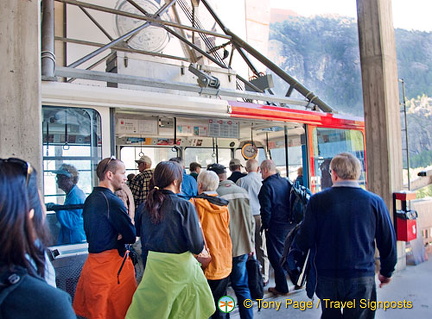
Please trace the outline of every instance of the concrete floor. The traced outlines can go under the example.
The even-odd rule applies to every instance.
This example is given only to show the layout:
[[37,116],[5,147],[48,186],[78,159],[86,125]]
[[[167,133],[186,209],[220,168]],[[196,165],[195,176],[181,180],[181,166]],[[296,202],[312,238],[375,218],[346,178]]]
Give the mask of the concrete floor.
[[[394,319],[422,319],[431,318],[432,306],[432,261],[430,259],[415,266],[407,266],[407,268],[394,274],[391,283],[381,288],[377,288],[378,301],[387,302],[398,302],[396,305],[404,306],[404,302],[407,307],[412,306],[410,309],[377,309],[376,316],[377,319],[385,319],[389,318]],[[273,319],[288,318],[293,319],[300,318],[305,319],[320,318],[321,311],[318,299],[310,300],[303,289],[291,293],[287,296],[275,298],[267,292],[264,298],[265,304],[268,308],[263,307],[259,313],[255,303],[254,310],[255,318],[269,318]],[[240,318],[237,308],[230,315],[230,319],[235,319]],[[302,310],[299,306],[310,306],[313,308]],[[279,310],[274,309],[277,301],[281,306]],[[234,293],[230,290],[228,294],[234,297]],[[287,302],[292,304],[287,307]],[[271,283],[266,288],[271,287]],[[293,307],[295,303],[297,308]]]

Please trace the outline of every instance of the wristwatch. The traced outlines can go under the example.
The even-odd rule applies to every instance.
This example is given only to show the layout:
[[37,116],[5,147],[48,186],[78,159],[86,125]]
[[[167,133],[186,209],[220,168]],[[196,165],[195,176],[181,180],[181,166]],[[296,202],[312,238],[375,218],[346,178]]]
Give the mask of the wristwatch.
[[[160,52],[165,48],[169,41],[169,36],[166,30],[161,27],[153,26],[148,26],[131,37],[127,42],[130,47],[135,49],[156,52]],[[116,30],[119,36],[121,36],[147,22],[146,21],[123,16],[121,15],[116,15],[115,22]],[[135,2],[147,12],[153,14],[161,7],[153,0],[135,0]],[[144,14],[125,0],[119,0],[116,6],[117,10],[140,15]],[[168,15],[165,14],[161,17],[167,18],[163,20],[168,20]]]

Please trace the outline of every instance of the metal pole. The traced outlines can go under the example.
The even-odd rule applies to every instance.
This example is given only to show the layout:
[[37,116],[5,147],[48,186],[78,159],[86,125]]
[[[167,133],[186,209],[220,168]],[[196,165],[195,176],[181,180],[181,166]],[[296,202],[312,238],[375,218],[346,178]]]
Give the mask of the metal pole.
[[285,152],[285,159],[286,173],[286,177],[289,178],[289,145],[288,130],[286,125],[284,125],[284,134]]
[[216,144],[216,163],[219,163],[219,151],[218,140],[216,136],[215,140]]
[[155,26],[164,25],[191,31],[211,35],[220,38],[229,40],[231,37],[225,34],[221,34],[216,32],[200,29],[195,28],[177,23],[160,19],[161,18],[155,18],[118,10],[93,4],[80,1],[72,0],[55,0],[58,2],[70,5],[73,5],[98,11],[135,19],[149,22]]
[[409,190],[411,190],[410,166],[409,143],[408,132],[407,114],[406,105],[405,84],[404,80],[402,79],[398,79],[401,83],[402,89],[402,93],[403,103],[402,101],[404,116],[404,124],[406,152],[407,172],[408,191]]
[[41,52],[41,64],[42,80],[55,80],[55,64],[54,41],[54,0],[42,0],[42,22],[41,31],[42,35]]
[[325,112],[336,113],[335,111],[317,96],[284,71],[278,66],[255,49],[250,45],[244,41],[225,26],[212,9],[206,0],[201,0],[204,5],[215,20],[224,32],[228,35],[232,37],[232,42],[234,46],[243,48],[245,50],[259,61],[265,66],[285,81],[292,86],[310,102],[318,106],[321,110]]
[[84,8],[80,6],[79,7],[88,18],[90,19],[109,40],[112,41],[113,39],[107,31],[103,28],[101,24],[99,24],[97,20]]
[[232,42],[240,46],[253,56],[269,69],[285,81],[292,86],[310,102],[318,106],[322,111],[326,112],[335,113],[335,111],[311,91],[302,85],[296,80],[284,71],[278,66],[255,49],[236,35],[227,29],[226,33],[232,37]]
[[[151,25],[148,21],[142,25],[128,32],[122,36],[114,40],[102,47],[92,52],[80,59],[69,65],[69,67],[75,68],[108,49],[114,46],[118,43],[126,39],[142,30],[147,27]],[[162,7],[158,9],[154,15],[154,16],[158,16],[162,14],[168,10],[175,2],[175,0],[171,0],[171,2],[162,6]]]
[[172,82],[128,75],[98,71],[85,70],[73,68],[61,67],[56,67],[56,75],[60,77],[77,78],[98,81],[137,85],[169,89],[174,90],[182,90],[197,93],[201,95],[212,95],[226,97],[237,97],[245,99],[262,100],[280,103],[285,103],[289,105],[293,105],[306,106],[307,102],[302,100],[278,96],[266,95],[259,93],[249,92],[227,89],[217,89],[209,87],[205,88],[200,87],[195,84],[189,84],[177,82]]
[[162,25],[162,29],[163,28],[168,32],[194,49],[203,55],[222,68],[228,68],[223,64],[221,63],[212,56],[185,38],[184,38],[179,34],[170,28],[164,25]]

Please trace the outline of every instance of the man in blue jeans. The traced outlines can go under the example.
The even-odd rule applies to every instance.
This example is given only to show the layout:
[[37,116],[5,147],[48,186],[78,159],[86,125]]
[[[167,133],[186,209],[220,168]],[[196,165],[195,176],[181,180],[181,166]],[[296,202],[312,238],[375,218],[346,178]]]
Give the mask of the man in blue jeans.
[[244,307],[244,299],[251,299],[250,289],[249,291],[246,263],[248,257],[254,250],[253,238],[254,234],[254,222],[249,201],[249,196],[246,190],[238,186],[232,181],[227,179],[226,169],[223,165],[217,164],[210,164],[207,169],[215,172],[218,174],[220,182],[216,191],[220,197],[229,201],[228,208],[230,216],[230,221],[229,225],[233,251],[232,252],[233,260],[232,271],[230,277],[231,285],[236,295],[241,319],[249,319],[253,318],[253,309]]
[[[360,161],[350,153],[342,153],[337,155],[331,160],[329,172],[333,181],[333,186],[312,196],[308,205],[305,217],[291,247],[297,248],[305,252],[310,249],[310,257],[312,270],[309,274],[307,288],[308,296],[312,298],[314,291],[321,300],[322,310],[322,318],[374,318],[376,312],[371,308],[363,305],[368,301],[376,302],[375,271],[375,245],[378,249],[380,258],[380,270],[378,278],[381,283],[380,287],[390,282],[396,262],[396,242],[394,229],[387,209],[383,200],[378,196],[361,188],[358,182],[361,170]],[[346,303],[351,306],[342,309],[336,305]],[[316,274],[316,279],[310,276]],[[309,284],[316,281],[316,285]]]

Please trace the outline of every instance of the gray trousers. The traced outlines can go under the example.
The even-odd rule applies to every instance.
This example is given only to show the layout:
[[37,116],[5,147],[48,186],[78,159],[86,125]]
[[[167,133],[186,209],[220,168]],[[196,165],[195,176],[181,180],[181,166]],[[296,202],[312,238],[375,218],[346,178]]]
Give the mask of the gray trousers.
[[267,282],[269,279],[269,267],[270,265],[269,260],[267,255],[266,240],[264,232],[261,232],[261,216],[259,215],[254,215],[255,223],[255,247],[256,257],[257,259],[260,263],[262,267],[262,271],[263,281]]

